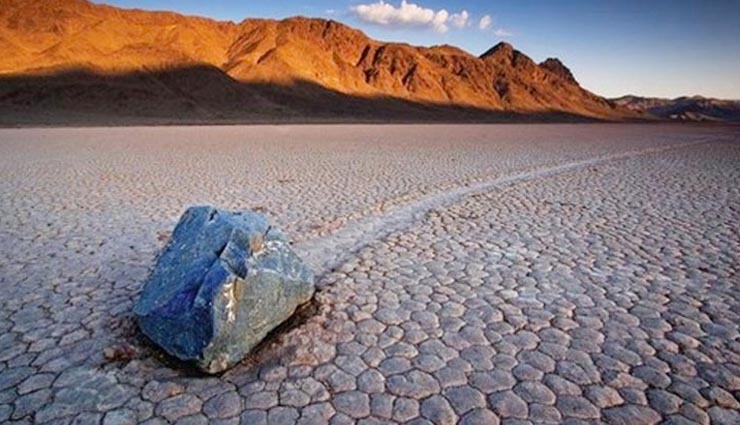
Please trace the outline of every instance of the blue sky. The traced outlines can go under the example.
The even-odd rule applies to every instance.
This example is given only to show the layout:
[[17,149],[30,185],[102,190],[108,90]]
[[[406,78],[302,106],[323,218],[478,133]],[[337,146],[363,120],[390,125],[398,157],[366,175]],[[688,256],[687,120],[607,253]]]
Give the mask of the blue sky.
[[[419,45],[452,44],[478,55],[500,41],[505,40],[537,61],[553,56],[561,58],[585,87],[599,94],[612,97],[628,93],[664,97],[697,94],[714,97],[740,99],[740,0],[563,0],[506,0],[494,1],[472,0],[409,0],[402,10],[400,0],[386,0],[386,5],[380,5],[378,0],[253,1],[245,0],[98,0],[97,2],[121,6],[174,11],[236,21],[249,17],[281,18],[298,15],[331,18],[361,29],[373,38],[390,41],[401,41]],[[490,16],[491,25],[481,30],[481,17]]]

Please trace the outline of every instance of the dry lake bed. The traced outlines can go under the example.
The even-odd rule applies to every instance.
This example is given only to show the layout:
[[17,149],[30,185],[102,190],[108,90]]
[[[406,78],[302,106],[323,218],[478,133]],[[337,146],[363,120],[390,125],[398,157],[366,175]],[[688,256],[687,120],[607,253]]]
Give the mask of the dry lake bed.
[[[265,126],[54,129],[3,129],[0,138],[0,423],[122,423],[334,424],[357,423],[473,424],[588,423],[629,424],[740,424],[740,127],[593,124],[589,125]],[[320,289],[314,308],[274,337],[246,362],[219,376],[203,376],[163,356],[139,334],[131,318],[134,300],[179,214],[194,203],[263,211],[294,240],[294,249],[317,270]]]

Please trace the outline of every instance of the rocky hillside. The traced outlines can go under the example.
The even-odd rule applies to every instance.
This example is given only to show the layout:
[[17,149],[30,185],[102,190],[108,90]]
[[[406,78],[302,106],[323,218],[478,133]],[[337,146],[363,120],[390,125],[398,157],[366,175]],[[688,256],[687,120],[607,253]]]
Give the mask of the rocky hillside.
[[680,121],[701,122],[740,122],[740,101],[715,99],[698,96],[688,97],[681,97],[673,99],[643,97],[628,95],[613,100],[616,104],[630,109],[634,111],[653,115],[660,118]]
[[60,112],[69,117],[122,117],[224,120],[317,117],[477,120],[546,118],[562,119],[578,117],[619,120],[640,117],[640,113],[615,104],[580,87],[570,71],[556,58],[539,64],[504,42],[478,57],[451,46],[420,47],[372,40],[361,32],[336,22],[318,19],[292,18],[280,21],[248,19],[236,24],[170,13],[120,9],[79,0],[0,0],[0,111],[10,120],[34,119],[43,116],[53,121]]

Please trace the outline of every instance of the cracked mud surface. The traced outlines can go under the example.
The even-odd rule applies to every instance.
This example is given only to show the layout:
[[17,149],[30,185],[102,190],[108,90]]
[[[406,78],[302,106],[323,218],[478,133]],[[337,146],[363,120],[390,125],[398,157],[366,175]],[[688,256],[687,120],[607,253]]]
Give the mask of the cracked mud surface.
[[[740,424],[740,231],[740,130],[729,128],[665,126],[542,125],[538,126],[358,126],[0,130],[0,256],[0,422],[21,423],[359,423],[611,423]],[[131,321],[131,309],[156,253],[179,214],[192,203],[209,203],[232,209],[260,207],[297,242],[296,248],[336,267],[321,277],[318,312],[271,341],[243,364],[218,377],[201,376],[163,356],[139,336]],[[387,227],[346,252],[335,243],[371,221]]]

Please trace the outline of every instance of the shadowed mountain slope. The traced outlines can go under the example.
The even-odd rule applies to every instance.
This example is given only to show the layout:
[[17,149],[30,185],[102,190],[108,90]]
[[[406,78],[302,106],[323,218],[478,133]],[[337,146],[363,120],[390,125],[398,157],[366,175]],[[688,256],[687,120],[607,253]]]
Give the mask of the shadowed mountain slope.
[[389,96],[379,97],[354,96],[327,89],[311,82],[299,81],[286,85],[242,82],[233,79],[218,68],[205,66],[192,66],[155,71],[135,71],[121,74],[105,75],[84,70],[74,70],[46,75],[0,77],[0,126],[33,125],[63,125],[214,124],[260,123],[395,122],[579,122],[594,120],[586,117],[562,112],[522,113],[499,111],[470,107],[421,103]]
[[[645,114],[621,107],[580,87],[570,71],[556,58],[539,64],[504,42],[477,57],[452,46],[419,47],[374,41],[361,32],[336,22],[318,19],[292,18],[281,21],[250,19],[235,23],[163,12],[126,10],[79,0],[0,0],[0,110],[9,114],[53,114],[59,110],[86,115],[94,114],[183,118],[181,113],[203,120],[221,117],[237,120],[291,116],[329,118],[341,111],[341,117],[411,119],[427,118],[455,120],[506,120],[527,115],[535,117],[579,117],[616,120],[638,118]],[[355,105],[350,115],[333,103]]]

